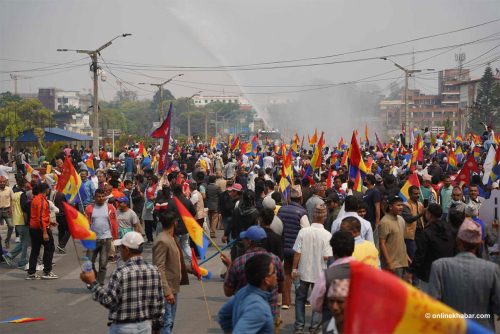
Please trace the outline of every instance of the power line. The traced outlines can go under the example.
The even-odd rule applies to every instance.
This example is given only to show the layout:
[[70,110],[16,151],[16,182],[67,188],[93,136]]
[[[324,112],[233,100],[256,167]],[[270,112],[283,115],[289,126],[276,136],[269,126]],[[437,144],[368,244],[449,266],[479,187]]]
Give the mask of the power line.
[[[494,23],[500,21],[500,19],[495,19],[478,24],[453,30],[441,33],[423,36],[404,41],[387,44],[368,48],[345,52],[322,56],[313,57],[301,58],[286,60],[281,60],[265,62],[254,63],[239,65],[232,65],[210,66],[205,67],[201,66],[175,67],[178,68],[234,68],[256,66],[278,64],[305,61],[324,59],[347,55],[365,52],[367,51],[378,50],[395,46],[405,44],[422,40],[437,37],[451,34],[476,28]],[[135,65],[142,65],[139,63],[129,63]],[[152,66],[158,66],[157,64]]]
[[[67,62],[61,63],[56,64],[43,67],[34,68],[28,69],[13,70],[5,71],[0,71],[0,73],[13,73],[26,72],[43,71],[47,71],[60,69],[65,68],[69,68],[72,66],[63,66],[66,65],[73,64],[77,62],[79,62],[87,58],[85,57],[79,59]],[[78,66],[83,65],[82,63]]]

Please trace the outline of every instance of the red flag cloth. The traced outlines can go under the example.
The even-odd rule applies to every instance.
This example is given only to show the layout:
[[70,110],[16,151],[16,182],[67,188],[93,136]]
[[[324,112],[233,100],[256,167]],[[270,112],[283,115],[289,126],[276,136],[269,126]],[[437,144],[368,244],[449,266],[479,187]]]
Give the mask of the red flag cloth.
[[202,275],[197,261],[196,254],[193,248],[191,248],[192,268],[194,272],[198,279],[199,281],[202,277]]
[[333,164],[330,164],[330,165],[327,178],[326,185],[327,189],[333,188],[332,187],[332,176],[333,170],[332,168]]
[[170,132],[171,117],[172,111],[172,103],[171,103],[167,117],[164,123],[166,123],[168,126],[165,130],[163,138],[163,142],[162,149],[160,153],[160,158],[158,166],[158,170],[160,173],[164,171],[167,167],[168,155],[169,146]]
[[61,174],[58,177],[57,183],[56,186],[56,190],[61,193],[64,189],[64,188],[69,181],[70,177],[72,176],[72,172],[74,169],[72,164],[68,156],[66,156],[62,166]]
[[169,108],[168,115],[167,117],[160,126],[160,127],[155,130],[151,133],[151,137],[154,138],[164,138],[170,130],[170,116],[172,112],[173,105],[171,101]]
[[459,183],[463,181],[465,185],[470,185],[471,172],[479,172],[476,162],[473,155],[470,155],[468,159],[464,165],[462,169],[457,176],[456,179]]

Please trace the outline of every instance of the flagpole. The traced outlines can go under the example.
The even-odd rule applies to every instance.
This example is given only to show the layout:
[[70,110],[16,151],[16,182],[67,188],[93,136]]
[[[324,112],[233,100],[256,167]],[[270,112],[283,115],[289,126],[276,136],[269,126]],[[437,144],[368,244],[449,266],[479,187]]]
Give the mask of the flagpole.
[[80,257],[79,258],[78,253],[75,241],[72,236],[71,238],[74,246],[75,252],[75,254],[77,258],[80,268],[83,272],[82,263]]
[[203,233],[208,239],[217,250],[220,253],[222,253],[222,249],[214,242],[206,232],[203,228]]
[[207,312],[207,314],[210,326],[212,325],[212,316],[211,316],[209,308],[206,294],[203,283],[201,278],[197,279],[199,280],[201,286],[204,299],[205,305]]

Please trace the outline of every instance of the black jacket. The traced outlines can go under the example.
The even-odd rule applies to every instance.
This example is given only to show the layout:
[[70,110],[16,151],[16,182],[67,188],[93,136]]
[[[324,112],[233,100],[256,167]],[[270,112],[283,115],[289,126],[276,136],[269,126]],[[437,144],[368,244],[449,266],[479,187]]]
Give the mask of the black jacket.
[[428,224],[421,233],[416,233],[416,245],[417,249],[412,264],[411,262],[410,271],[420,279],[421,279],[428,283],[432,263],[439,258],[454,256],[455,240],[452,233],[451,228],[446,222],[440,221]]

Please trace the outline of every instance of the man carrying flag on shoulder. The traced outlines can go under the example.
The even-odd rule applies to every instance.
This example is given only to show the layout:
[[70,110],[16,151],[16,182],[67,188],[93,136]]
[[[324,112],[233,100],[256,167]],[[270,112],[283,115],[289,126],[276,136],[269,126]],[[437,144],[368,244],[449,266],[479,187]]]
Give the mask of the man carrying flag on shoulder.
[[[104,281],[106,274],[108,259],[110,254],[111,242],[112,239],[118,239],[118,224],[116,218],[116,209],[112,204],[106,203],[105,191],[102,189],[97,189],[95,192],[95,204],[91,204],[86,207],[85,213],[89,221],[91,230],[96,233],[96,246],[95,250],[87,250],[87,255],[91,261],[94,269],[97,273],[97,280],[100,285],[104,285]],[[97,272],[95,264],[98,254],[99,256],[99,271]]]

